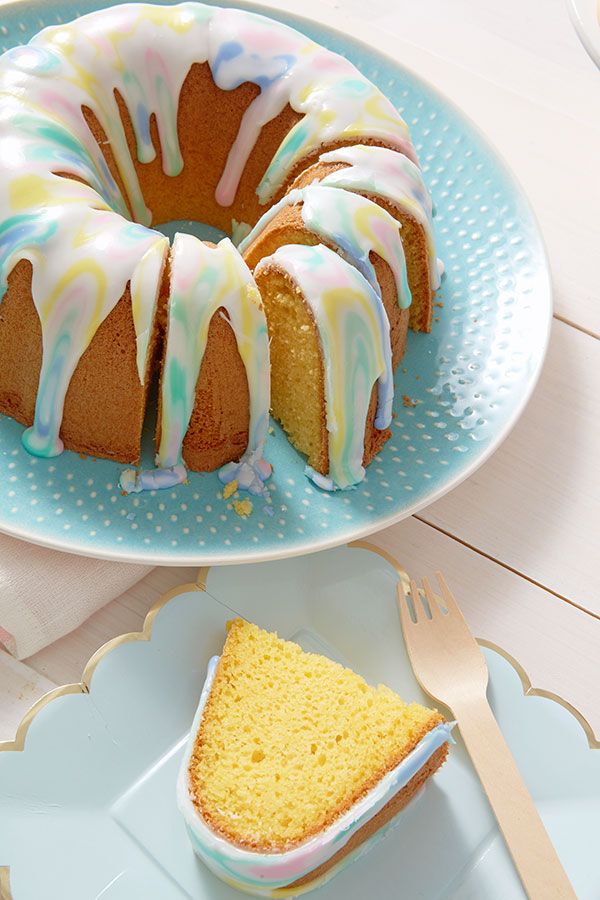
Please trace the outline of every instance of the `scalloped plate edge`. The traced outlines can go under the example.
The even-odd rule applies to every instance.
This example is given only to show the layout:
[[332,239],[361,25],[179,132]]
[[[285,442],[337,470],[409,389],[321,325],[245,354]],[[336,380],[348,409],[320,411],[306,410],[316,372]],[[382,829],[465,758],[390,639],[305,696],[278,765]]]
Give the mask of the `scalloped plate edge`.
[[[151,640],[154,623],[161,610],[175,597],[191,591],[205,591],[210,567],[203,566],[198,569],[196,580],[170,589],[155,602],[146,615],[140,631],[121,634],[104,643],[90,658],[84,668],[80,682],[59,686],[46,693],[31,706],[19,723],[13,740],[0,742],[0,752],[24,751],[28,729],[38,713],[56,698],[70,694],[90,693],[94,672],[99,663],[116,647],[126,643]],[[536,696],[556,702],[567,710],[578,722],[584,731],[590,749],[600,749],[600,742],[586,718],[568,701],[553,692],[534,687],[524,667],[510,654],[498,645],[484,639],[477,639],[479,644],[496,652],[509,662],[519,677],[525,697]],[[367,541],[359,540],[346,545],[350,549],[364,549],[381,557],[395,570],[401,582],[408,584],[408,573],[394,556],[385,550]],[[15,900],[10,887],[10,866],[0,864],[0,900]]]
[[[0,752],[24,750],[27,732],[32,722],[40,711],[55,698],[70,694],[89,693],[94,673],[99,663],[116,647],[126,643],[151,640],[154,623],[160,611],[176,596],[192,591],[205,591],[210,567],[200,567],[195,581],[182,584],[171,589],[164,594],[155,602],[146,615],[141,631],[121,634],[105,642],[90,658],[86,664],[79,682],[59,686],[42,695],[26,712],[19,723],[13,740],[0,742]],[[586,736],[590,749],[600,749],[600,739],[596,736],[590,723],[570,702],[553,692],[540,688],[534,687],[524,667],[510,654],[497,644],[478,638],[478,643],[498,653],[508,661],[519,676],[525,696],[538,696],[554,701],[570,712],[580,724]],[[397,559],[387,551],[368,541],[360,540],[345,545],[350,549],[365,549],[383,558],[396,572],[399,579],[408,587],[409,577],[407,572]],[[5,899],[0,892],[0,900]]]

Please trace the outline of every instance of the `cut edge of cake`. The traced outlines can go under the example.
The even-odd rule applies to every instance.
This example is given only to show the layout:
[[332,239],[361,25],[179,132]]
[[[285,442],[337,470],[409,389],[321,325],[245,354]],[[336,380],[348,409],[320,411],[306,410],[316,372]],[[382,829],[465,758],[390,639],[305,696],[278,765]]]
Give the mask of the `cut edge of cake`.
[[[194,849],[213,872],[246,892],[271,896],[291,896],[313,889],[331,877],[360,852],[364,852],[366,842],[374,842],[446,759],[452,726],[437,711],[419,707],[431,714],[426,725],[399,758],[390,761],[386,771],[374,773],[371,783],[364,785],[361,795],[343,808],[335,811],[329,823],[290,846],[279,849],[252,848],[217,830],[204,816],[195,798],[196,784],[191,770],[216,679],[220,677],[220,657],[212,657],[178,780],[178,802]],[[257,627],[238,619],[230,623],[222,656],[228,658],[230,639],[235,642],[241,629]]]

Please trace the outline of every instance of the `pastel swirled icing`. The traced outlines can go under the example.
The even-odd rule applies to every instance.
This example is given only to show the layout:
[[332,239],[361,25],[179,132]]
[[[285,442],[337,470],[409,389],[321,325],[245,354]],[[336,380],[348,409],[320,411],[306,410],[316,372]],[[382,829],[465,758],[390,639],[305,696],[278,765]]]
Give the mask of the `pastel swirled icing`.
[[[49,457],[62,453],[63,445],[59,435],[66,393],[77,364],[100,326],[124,294],[128,282],[132,283],[134,299],[132,310],[137,342],[137,363],[140,382],[144,383],[148,343],[157,297],[159,280],[169,243],[165,237],[142,226],[128,221],[110,209],[97,191],[87,185],[51,174],[31,159],[27,165],[27,174],[17,174],[10,180],[0,179],[0,262],[1,288],[6,291],[7,275],[19,260],[29,260],[32,266],[32,296],[42,328],[42,362],[33,425],[23,433],[23,445],[34,455]],[[11,150],[4,121],[0,118],[0,153]],[[31,149],[27,143],[21,146],[27,155]]]
[[92,152],[98,166],[98,154],[82,116],[80,107],[87,106],[94,112],[108,137],[135,219],[146,224],[150,221],[118,111],[115,90],[121,95],[131,115],[139,162],[150,162],[157,156],[150,135],[150,116],[156,117],[164,173],[177,176],[183,167],[177,128],[179,94],[192,64],[208,62],[216,86],[229,91],[249,81],[261,89],[244,114],[216,192],[216,201],[225,206],[232,204],[243,169],[263,126],[277,116],[288,104],[303,117],[284,138],[256,190],[262,203],[268,202],[297,162],[320,146],[334,140],[367,137],[384,141],[416,159],[406,125],[389,100],[346,59],[329,51],[288,26],[253,13],[189,2],[171,6],[127,4],[84,15],[74,23],[46,28],[23,51],[21,88],[31,97],[30,108],[45,107],[57,112],[62,127]]
[[435,250],[432,201],[419,167],[408,157],[387,148],[369,145],[357,145],[338,148],[320,155],[319,163],[345,163],[344,167],[327,174],[319,181],[321,185],[341,188],[350,191],[363,191],[386,200],[416,220],[424,230],[426,238],[431,290],[437,290],[440,285],[439,268]]
[[[213,657],[209,662],[207,675],[180,769],[177,786],[177,802],[184,819],[194,850],[207,866],[220,878],[240,890],[258,896],[276,897],[287,896],[286,887],[311,872],[330,859],[332,855],[342,848],[361,827],[378,813],[398,791],[402,789],[425,764],[439,747],[451,739],[452,722],[439,724],[426,734],[417,745],[395,768],[391,770],[362,798],[318,835],[288,851],[263,853],[237,847],[213,831],[203,819],[190,797],[189,768],[196,737],[213,682],[219,657]],[[300,890],[291,888],[289,896],[296,896]],[[341,864],[346,865],[353,859],[350,854]],[[328,876],[335,874],[335,868]]]
[[[119,94],[130,115],[138,163],[150,163],[159,153],[165,175],[178,176],[184,164],[179,141],[177,118],[181,89],[193,64],[207,63],[216,86],[228,92],[249,81],[260,89],[245,111],[214,196],[223,207],[233,203],[242,173],[263,127],[289,105],[301,117],[281,141],[255,190],[261,203],[267,203],[286,183],[298,163],[329,143],[375,140],[416,161],[407,126],[388,99],[349,62],[287,26],[253,13],[187,1],[174,6],[127,4],[93,12],[71,23],[45,28],[25,46],[12,49],[0,57],[0,289],[6,289],[8,275],[19,261],[27,258],[33,267],[32,292],[42,329],[42,361],[34,423],[22,438],[28,451],[47,457],[61,452],[60,430],[66,394],[75,368],[97,330],[130,284],[139,379],[143,384],[158,292],[168,245],[164,237],[146,227],[151,221],[116,100]],[[263,415],[251,410],[251,441],[240,468],[228,467],[222,475],[258,489],[266,470],[258,444],[264,438]],[[164,478],[157,472],[146,483],[171,482],[181,474],[176,456],[178,438],[158,451]],[[82,110],[89,109],[106,135],[124,193],[114,178]],[[253,397],[264,397],[265,373],[253,365]],[[340,481],[356,480],[357,468],[341,464]],[[368,365],[382,358],[380,331]],[[160,146],[153,146],[150,124],[155,119]],[[330,327],[331,344],[346,346],[348,339],[335,336]],[[386,419],[387,402],[379,405],[378,421]],[[178,418],[168,406],[164,414],[174,423]],[[368,263],[360,256],[363,271],[370,277]],[[178,430],[165,429],[165,442]]]
[[272,267],[284,272],[300,289],[312,313],[321,343],[324,368],[326,420],[328,434],[329,466],[328,480],[323,478],[319,486],[345,488],[362,481],[365,471],[363,465],[365,425],[373,386],[378,384],[378,400],[374,426],[379,429],[387,428],[392,420],[393,382],[389,322],[381,298],[358,270],[325,245],[285,245],[260,261],[255,270],[255,274]]
[[190,235],[178,233],[175,237],[171,257],[171,291],[168,313],[167,340],[161,385],[161,437],[156,458],[159,473],[142,471],[132,480],[129,471],[121,477],[121,486],[129,492],[146,488],[169,487],[187,477],[182,457],[183,443],[195,403],[197,383],[207,343],[210,321],[222,307],[234,333],[239,353],[246,370],[249,392],[249,437],[247,449],[240,461],[228,464],[221,477],[223,481],[238,479],[239,473],[251,473],[250,480],[243,478],[244,487],[254,493],[263,493],[263,482],[270,474],[271,468],[262,458],[262,449],[267,435],[270,402],[269,351],[267,324],[259,293],[250,271],[229,239],[224,239],[214,248]]
[[358,194],[316,184],[305,188],[291,190],[262,216],[248,236],[240,242],[239,249],[243,254],[263,232],[281,210],[289,206],[299,206],[304,224],[308,230],[324,240],[335,244],[343,256],[357,268],[376,292],[381,293],[370,254],[375,253],[387,262],[391,269],[395,280],[399,308],[408,308],[411,303],[411,294],[407,278],[405,257],[399,230],[399,223],[385,210],[369,199]]

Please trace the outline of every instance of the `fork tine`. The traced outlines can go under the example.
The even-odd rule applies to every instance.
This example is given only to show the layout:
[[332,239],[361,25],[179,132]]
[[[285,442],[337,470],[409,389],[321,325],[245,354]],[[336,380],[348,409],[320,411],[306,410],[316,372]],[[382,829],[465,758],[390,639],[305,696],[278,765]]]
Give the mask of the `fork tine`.
[[428,577],[423,577],[423,590],[427,599],[431,617],[433,620],[441,615],[441,611],[438,604],[432,589]]
[[464,617],[459,607],[446,582],[442,573],[439,570],[436,574],[441,590],[446,607],[449,613],[457,614],[464,619]]
[[[410,587],[410,594],[415,620],[415,624],[418,624],[423,615],[419,616],[420,602],[420,590],[415,580],[411,578],[409,579]],[[425,610],[422,606],[421,610]]]
[[397,586],[397,605],[402,627],[404,633],[414,624],[411,615],[408,603],[407,591],[404,583],[401,579]]

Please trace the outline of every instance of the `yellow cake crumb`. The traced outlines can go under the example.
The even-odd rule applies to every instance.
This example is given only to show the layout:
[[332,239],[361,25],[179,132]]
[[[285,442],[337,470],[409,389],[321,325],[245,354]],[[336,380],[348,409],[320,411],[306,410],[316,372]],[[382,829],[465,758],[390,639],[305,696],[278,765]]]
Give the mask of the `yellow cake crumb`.
[[237,515],[243,518],[250,516],[253,510],[253,506],[252,502],[248,499],[241,500],[233,500],[233,508]]
[[297,645],[244,620],[238,619],[228,624],[228,634],[189,763],[193,800],[209,825],[239,845],[267,851],[286,849],[323,829],[367,792],[384,774],[400,762],[431,728],[444,719],[438,712],[413,703],[409,705],[385,685],[370,686],[359,675],[324,656],[305,652]]
[[223,498],[226,500],[230,498],[238,489],[238,480],[234,480],[225,485],[223,492]]
[[417,406],[417,401],[410,398],[410,397],[406,394],[402,396],[402,399],[404,407],[409,408],[413,408]]

